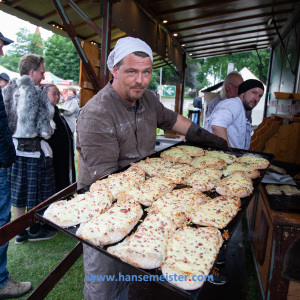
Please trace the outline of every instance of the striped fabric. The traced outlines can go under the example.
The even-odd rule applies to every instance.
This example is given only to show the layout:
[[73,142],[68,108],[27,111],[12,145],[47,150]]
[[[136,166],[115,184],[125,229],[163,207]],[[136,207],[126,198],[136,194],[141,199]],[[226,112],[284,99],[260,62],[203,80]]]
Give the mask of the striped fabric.
[[27,211],[33,208],[51,196],[55,193],[55,178],[53,169],[52,158],[46,157],[42,154],[40,158],[32,158],[17,156],[16,162],[12,165],[11,172],[11,195],[12,205],[16,207],[27,207]]

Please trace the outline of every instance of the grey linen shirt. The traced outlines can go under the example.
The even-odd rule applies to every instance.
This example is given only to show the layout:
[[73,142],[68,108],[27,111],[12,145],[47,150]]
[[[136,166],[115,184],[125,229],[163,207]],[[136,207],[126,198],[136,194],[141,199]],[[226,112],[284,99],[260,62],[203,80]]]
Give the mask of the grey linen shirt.
[[151,154],[154,153],[156,137],[156,128],[160,128],[164,130],[168,130],[172,128],[176,122],[177,118],[177,113],[165,108],[153,94],[151,91],[146,90],[142,97],[138,101],[137,111],[135,112],[134,108],[130,102],[123,99],[115,90],[109,82],[105,87],[96,94],[81,110],[77,123],[77,148],[80,155],[79,163],[78,188],[85,186],[90,184],[100,177],[113,172],[127,165]]

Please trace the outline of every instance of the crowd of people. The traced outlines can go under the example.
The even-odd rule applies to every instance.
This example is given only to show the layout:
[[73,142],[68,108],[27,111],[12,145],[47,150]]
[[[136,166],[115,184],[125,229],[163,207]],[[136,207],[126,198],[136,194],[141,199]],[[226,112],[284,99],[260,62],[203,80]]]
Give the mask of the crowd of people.
[[[2,226],[10,221],[10,210],[12,205],[15,219],[19,217],[45,200],[76,181],[76,177],[74,161],[74,135],[76,120],[79,110],[77,101],[74,97],[74,89],[69,90],[71,94],[62,113],[57,106],[60,96],[58,88],[54,85],[47,85],[41,88],[40,83],[44,76],[45,70],[43,57],[35,54],[29,54],[21,57],[19,64],[20,78],[10,79],[6,73],[0,74],[0,122],[1,127],[0,134],[0,184],[2,192],[0,196],[0,217]],[[19,282],[9,277],[9,273],[6,267],[8,243],[0,247],[0,299],[21,297],[31,289],[31,282]],[[38,221],[16,236],[15,243],[22,244],[26,240],[32,242],[50,240],[58,233]],[[3,47],[14,42],[0,34],[0,54],[3,55]]]
[[[0,87],[1,128],[0,145],[0,183],[5,193],[0,196],[1,226],[10,221],[10,208],[12,203],[14,216],[16,219],[54,194],[76,181],[74,161],[74,132],[77,131],[77,149],[79,153],[79,168],[77,184],[78,189],[90,184],[103,175],[114,172],[155,152],[156,129],[173,130],[184,136],[186,140],[203,147],[211,147],[222,149],[236,145],[233,141],[231,135],[236,133],[230,126],[235,119],[227,122],[217,116],[224,116],[226,106],[234,107],[237,116],[241,118],[237,121],[239,128],[245,126],[245,133],[242,138],[244,150],[248,146],[247,114],[258,102],[262,94],[261,82],[245,81],[243,85],[239,74],[232,74],[230,81],[226,82],[225,96],[216,101],[209,120],[208,131],[177,113],[164,107],[154,94],[147,89],[151,79],[153,58],[151,48],[141,39],[126,37],[118,40],[115,47],[108,56],[107,65],[113,76],[112,80],[101,90],[79,111],[76,95],[76,90],[70,89],[66,101],[60,109],[57,105],[60,98],[59,88],[52,84],[40,88],[39,84],[44,77],[45,69],[43,57],[33,54],[24,55],[19,62],[20,79],[10,79],[3,91],[4,103]],[[108,275],[131,274],[132,270],[116,262],[88,246],[84,244],[84,272],[90,276],[102,274]],[[84,295],[86,299],[125,299],[128,292],[128,284],[124,282],[94,282],[85,277]],[[12,298],[21,296],[30,290],[31,284],[27,282],[17,282],[10,278],[6,266],[7,244],[1,247],[0,282],[0,297]],[[25,241],[41,241],[55,238],[56,232],[37,222],[16,236],[15,242],[20,245]],[[0,54],[3,54],[2,47],[12,42],[0,33]],[[226,128],[226,135],[222,129]]]

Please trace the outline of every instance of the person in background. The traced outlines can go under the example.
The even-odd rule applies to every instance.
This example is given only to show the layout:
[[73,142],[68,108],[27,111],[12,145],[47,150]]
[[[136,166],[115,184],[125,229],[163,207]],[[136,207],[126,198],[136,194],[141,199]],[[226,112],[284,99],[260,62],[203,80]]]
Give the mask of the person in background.
[[0,76],[0,86],[2,90],[5,88],[8,83],[10,79],[8,75],[9,74],[3,73],[1,73]]
[[69,88],[67,91],[67,95],[68,95],[64,102],[62,106],[62,109],[63,115],[69,126],[73,134],[75,130],[76,126],[76,120],[78,117],[79,112],[78,99],[76,95],[76,89],[74,88]]
[[56,125],[56,128],[53,134],[48,141],[49,144],[53,152],[53,164],[55,176],[56,187],[56,191],[58,192],[76,181],[76,177],[74,161],[73,135],[65,119],[61,114],[57,105],[59,101],[60,97],[60,92],[56,85],[51,84],[44,86],[43,90],[47,95],[51,103],[55,110],[54,117],[53,119]]
[[[197,96],[197,97],[194,98],[193,104],[194,108],[200,110],[201,113],[202,107],[202,97]],[[193,118],[192,122],[196,123],[197,125],[198,118],[198,114],[193,114]]]
[[259,81],[254,79],[250,79],[243,82],[239,87],[238,92],[239,96],[234,98],[226,99],[217,105],[213,111],[210,117],[207,118],[206,129],[216,135],[223,138],[228,142],[228,146],[231,147],[248,150],[250,146],[251,134],[251,124],[245,115],[257,105],[264,93],[264,85]]
[[[1,227],[10,222],[11,214],[10,212],[11,208],[11,197],[10,184],[8,180],[8,169],[15,160],[16,154],[10,131],[8,126],[8,122],[4,104],[2,94],[2,88],[0,85],[0,192],[0,227]],[[7,256],[8,242],[1,246],[0,247],[0,299],[8,299],[21,297],[27,293],[31,288],[31,282],[19,282],[10,277],[9,276],[9,272],[7,268]],[[0,32],[0,56],[3,56],[3,46],[13,43],[13,41],[4,37]]]
[[[233,71],[227,75],[224,81],[221,89],[218,96],[217,96],[210,101],[207,107],[206,114],[206,118],[208,118],[211,114],[218,103],[225,99],[231,98],[238,97],[238,89],[243,80],[242,76],[237,72]],[[251,123],[251,111],[247,113],[247,120],[248,118]]]
[[[151,48],[143,41],[137,38],[127,37],[119,39],[114,49],[108,56],[107,65],[114,78],[81,109],[77,124],[77,148],[80,155],[79,162],[79,169],[77,185],[78,189],[90,184],[101,176],[115,171],[154,153],[156,138],[156,129],[173,130],[185,136],[186,140],[202,146],[221,148],[227,147],[226,141],[208,132],[177,113],[164,107],[157,97],[147,88],[151,80],[153,57]],[[88,280],[88,276],[104,275],[131,274],[132,269],[110,258],[88,246],[83,246],[85,278],[84,296],[86,300],[103,299],[108,300],[126,296],[128,292],[128,282],[92,282]]]
[[[52,196],[55,192],[55,181],[52,158],[52,151],[49,145],[46,141],[53,133],[56,125],[53,121],[54,109],[47,96],[38,86],[44,77],[45,70],[43,57],[33,54],[29,54],[20,58],[19,64],[20,78],[11,80],[4,90],[4,100],[6,108],[10,130],[12,134],[17,156],[16,161],[12,166],[11,173],[11,195],[14,217],[17,218],[24,214],[28,210],[32,209],[43,201]],[[15,243],[20,245],[28,238],[29,241],[37,241],[48,240],[56,236],[56,232],[50,230],[38,223],[31,225],[29,231],[26,230],[16,236]]]

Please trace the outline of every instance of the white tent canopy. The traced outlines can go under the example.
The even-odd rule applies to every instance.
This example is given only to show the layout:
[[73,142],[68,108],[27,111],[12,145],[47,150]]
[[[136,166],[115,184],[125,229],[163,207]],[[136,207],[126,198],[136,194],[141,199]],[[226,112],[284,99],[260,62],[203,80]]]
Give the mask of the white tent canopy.
[[0,75],[1,73],[5,73],[11,78],[9,79],[18,78],[20,77],[20,74],[16,72],[11,71],[0,65]]

